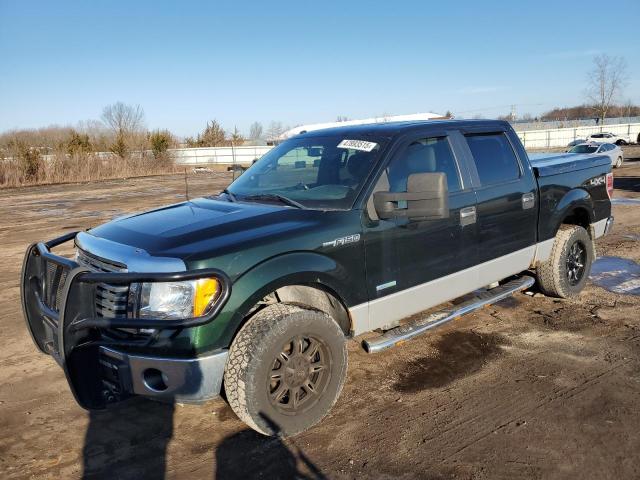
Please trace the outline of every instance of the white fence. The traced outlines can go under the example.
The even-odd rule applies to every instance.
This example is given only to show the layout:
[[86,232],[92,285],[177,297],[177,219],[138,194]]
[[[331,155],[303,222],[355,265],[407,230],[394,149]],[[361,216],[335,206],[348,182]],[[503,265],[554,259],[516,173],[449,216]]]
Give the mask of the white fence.
[[235,163],[239,164],[250,165],[254,159],[260,158],[272,148],[271,146],[240,146],[236,147],[214,147],[173,149],[168,150],[178,164],[231,164]]
[[637,142],[640,134],[640,123],[622,124],[598,126],[586,126],[570,128],[564,128],[522,131],[516,132],[526,149],[539,149],[555,147],[565,147],[570,142],[577,139],[583,139],[592,134],[602,132],[608,132],[629,137],[631,142]]

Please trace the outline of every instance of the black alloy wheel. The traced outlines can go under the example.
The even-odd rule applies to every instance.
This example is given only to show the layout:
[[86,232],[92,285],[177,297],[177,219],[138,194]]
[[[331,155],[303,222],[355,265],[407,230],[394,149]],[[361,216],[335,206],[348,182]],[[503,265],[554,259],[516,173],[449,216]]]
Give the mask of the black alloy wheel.
[[569,250],[566,260],[566,273],[569,284],[573,286],[577,285],[582,279],[584,275],[587,256],[586,248],[580,241],[576,241],[572,245]]

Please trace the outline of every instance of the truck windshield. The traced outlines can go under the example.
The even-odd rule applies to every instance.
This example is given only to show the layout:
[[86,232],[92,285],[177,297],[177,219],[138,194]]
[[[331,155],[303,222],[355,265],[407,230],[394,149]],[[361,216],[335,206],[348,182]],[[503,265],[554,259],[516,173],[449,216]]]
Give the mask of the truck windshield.
[[385,139],[380,137],[344,136],[335,136],[290,138],[263,156],[226,189],[239,201],[261,201],[287,203],[293,205],[297,204],[306,208],[329,209],[349,209],[374,167],[385,144]]
[[582,145],[577,145],[569,150],[569,153],[595,153],[598,147],[596,146]]

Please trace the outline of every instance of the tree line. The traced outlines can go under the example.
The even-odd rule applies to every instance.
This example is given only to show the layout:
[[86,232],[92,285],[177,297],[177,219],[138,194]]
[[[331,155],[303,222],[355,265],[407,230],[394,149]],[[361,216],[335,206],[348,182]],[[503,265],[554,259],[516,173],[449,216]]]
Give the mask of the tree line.
[[132,175],[156,173],[176,170],[170,150],[179,147],[212,147],[251,144],[256,145],[275,140],[289,128],[275,120],[265,129],[259,121],[252,124],[246,136],[236,127],[229,131],[225,130],[216,119],[209,121],[195,137],[188,137],[182,140],[167,129],[147,130],[145,123],[145,115],[142,106],[118,102],[104,107],[99,120],[79,122],[76,127],[51,126],[43,128],[13,130],[0,134],[0,186],[14,186],[27,184],[90,180]]

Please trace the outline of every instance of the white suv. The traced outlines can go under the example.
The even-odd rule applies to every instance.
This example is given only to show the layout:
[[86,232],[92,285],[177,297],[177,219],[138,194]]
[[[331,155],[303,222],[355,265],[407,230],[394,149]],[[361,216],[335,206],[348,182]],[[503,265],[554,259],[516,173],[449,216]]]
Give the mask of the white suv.
[[628,136],[621,135],[617,135],[612,133],[606,132],[602,132],[600,133],[596,133],[588,136],[586,141],[592,141],[602,143],[610,143],[620,145],[625,145],[631,143]]

